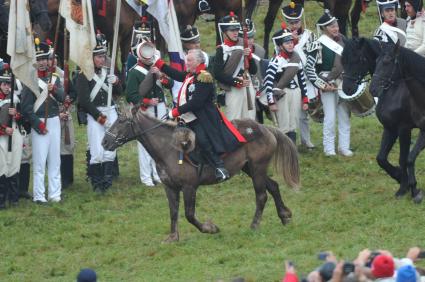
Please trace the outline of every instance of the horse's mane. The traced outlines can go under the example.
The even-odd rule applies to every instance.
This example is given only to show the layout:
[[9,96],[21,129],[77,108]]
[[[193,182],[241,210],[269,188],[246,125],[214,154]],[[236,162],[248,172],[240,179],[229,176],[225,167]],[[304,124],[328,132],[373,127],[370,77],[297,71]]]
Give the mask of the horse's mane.
[[168,120],[165,121],[159,120],[156,118],[149,115],[143,111],[139,109],[135,114],[135,116],[133,117],[137,118],[140,116],[138,115],[143,115],[143,117],[147,119],[158,123],[162,123],[163,124],[162,127],[169,128],[167,129],[173,130],[176,128],[177,124],[176,122]]
[[401,47],[400,46],[399,54],[400,62],[402,67],[401,71],[404,72],[407,70],[409,74],[415,78],[415,79],[424,84],[425,84],[425,58],[413,51],[407,48]]
[[344,48],[342,54],[342,62],[345,63],[349,63],[351,59],[356,59],[355,57],[357,53],[363,51],[361,50],[366,50],[366,54],[369,53],[378,55],[380,53],[381,49],[379,41],[372,39],[365,38],[361,37],[362,38],[355,38],[344,41]]

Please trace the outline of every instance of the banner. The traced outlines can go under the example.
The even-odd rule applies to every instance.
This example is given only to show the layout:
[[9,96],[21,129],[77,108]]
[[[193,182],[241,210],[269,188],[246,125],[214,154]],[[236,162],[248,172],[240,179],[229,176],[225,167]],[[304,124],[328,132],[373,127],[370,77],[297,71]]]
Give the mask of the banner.
[[35,93],[39,92],[38,85],[34,40],[32,33],[32,30],[29,13],[29,4],[27,0],[11,0],[10,4],[8,33],[7,48],[7,52],[11,58],[11,68],[15,76],[32,91]]
[[59,9],[59,13],[66,19],[66,27],[69,32],[69,43],[70,49],[69,59],[76,63],[89,81],[93,78],[94,74],[93,54],[92,52],[96,45],[96,38],[92,11],[91,0],[62,0]]
[[176,14],[175,11],[173,1],[167,0],[147,0],[148,7],[147,11],[157,20],[161,34],[167,43],[171,66],[176,69],[182,71],[184,68],[184,55],[182,46],[180,38],[180,32]]

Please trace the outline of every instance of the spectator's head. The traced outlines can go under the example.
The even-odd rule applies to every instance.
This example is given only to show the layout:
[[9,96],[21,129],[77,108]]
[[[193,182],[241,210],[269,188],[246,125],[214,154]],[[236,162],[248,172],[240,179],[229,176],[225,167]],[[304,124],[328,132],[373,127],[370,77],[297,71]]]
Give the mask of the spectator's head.
[[397,273],[396,282],[415,282],[417,281],[416,270],[412,265],[407,265],[400,267],[397,271]]
[[335,266],[336,266],[334,262],[326,262],[319,268],[319,272],[320,276],[322,279],[322,281],[327,281],[331,280]]
[[394,261],[392,257],[387,255],[381,255],[383,254],[376,256],[372,263],[372,267],[371,271],[375,278],[385,278],[392,277],[394,273]]
[[77,278],[77,282],[96,282],[97,280],[97,276],[95,271],[87,268],[88,269],[82,269],[78,275]]

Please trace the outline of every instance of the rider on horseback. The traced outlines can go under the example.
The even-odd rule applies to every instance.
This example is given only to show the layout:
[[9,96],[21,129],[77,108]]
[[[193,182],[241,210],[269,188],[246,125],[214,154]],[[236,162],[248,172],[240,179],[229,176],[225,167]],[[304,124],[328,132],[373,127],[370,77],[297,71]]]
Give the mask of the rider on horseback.
[[200,49],[194,49],[189,51],[186,60],[187,72],[180,72],[168,66],[160,58],[154,65],[173,79],[184,82],[179,94],[177,106],[168,114],[170,118],[180,117],[196,134],[196,141],[200,148],[203,155],[211,166],[215,168],[215,173],[217,181],[224,181],[230,177],[229,172],[225,169],[223,160],[220,158],[220,154],[235,151],[239,146],[239,142],[247,142],[227,119],[222,115],[215,104],[216,94],[214,89],[213,78],[211,74],[205,70],[204,55]]

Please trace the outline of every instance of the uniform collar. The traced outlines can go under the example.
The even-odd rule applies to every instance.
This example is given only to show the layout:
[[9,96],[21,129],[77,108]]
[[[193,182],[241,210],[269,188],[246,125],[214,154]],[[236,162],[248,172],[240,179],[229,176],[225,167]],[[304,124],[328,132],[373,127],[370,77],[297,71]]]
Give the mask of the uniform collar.
[[231,47],[235,46],[237,43],[237,41],[233,41],[229,39],[225,38],[223,43],[228,46]]
[[0,89],[0,100],[2,100],[6,99],[7,95],[5,95]]
[[38,70],[38,77],[40,78],[44,78],[48,76],[48,72],[46,71],[42,71]]
[[284,58],[287,59],[289,59],[290,58],[292,54],[285,51],[285,50],[281,50],[283,51],[280,51],[279,55]]
[[148,70],[150,69],[150,66],[149,66],[145,64],[139,60],[137,61],[137,65],[142,67]]
[[199,74],[201,71],[206,69],[206,65],[203,63],[201,63],[201,65],[200,63],[196,69],[196,74]]

